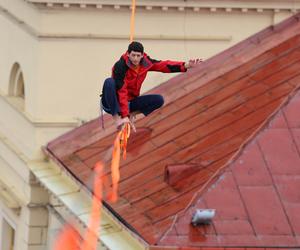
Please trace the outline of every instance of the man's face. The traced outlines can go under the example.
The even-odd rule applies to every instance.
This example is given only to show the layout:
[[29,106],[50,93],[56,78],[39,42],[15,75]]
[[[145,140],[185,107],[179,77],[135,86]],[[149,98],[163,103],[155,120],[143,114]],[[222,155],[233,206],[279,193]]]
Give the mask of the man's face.
[[143,56],[144,55],[140,52],[132,51],[129,54],[129,58],[133,65],[134,64],[136,66],[138,66]]

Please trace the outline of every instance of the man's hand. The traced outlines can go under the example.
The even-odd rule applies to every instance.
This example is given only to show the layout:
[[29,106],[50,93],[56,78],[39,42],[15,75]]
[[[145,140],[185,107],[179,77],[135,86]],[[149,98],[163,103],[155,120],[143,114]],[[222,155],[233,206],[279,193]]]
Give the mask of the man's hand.
[[186,69],[192,68],[198,65],[203,62],[203,59],[192,59],[187,62],[185,62],[185,65],[184,65]]
[[136,132],[136,130],[135,126],[131,120],[127,117],[122,118],[118,116],[116,117],[114,117],[115,123],[118,130],[121,130],[124,124],[129,123],[134,132]]

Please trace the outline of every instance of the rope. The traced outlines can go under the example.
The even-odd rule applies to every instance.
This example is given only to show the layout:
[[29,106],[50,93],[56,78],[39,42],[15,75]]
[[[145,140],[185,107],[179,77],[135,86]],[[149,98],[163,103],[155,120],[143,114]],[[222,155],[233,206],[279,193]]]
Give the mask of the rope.
[[132,6],[131,4],[132,10],[131,14],[130,27],[130,42],[132,42],[134,37],[135,20],[135,14],[136,4],[136,0],[132,0]]

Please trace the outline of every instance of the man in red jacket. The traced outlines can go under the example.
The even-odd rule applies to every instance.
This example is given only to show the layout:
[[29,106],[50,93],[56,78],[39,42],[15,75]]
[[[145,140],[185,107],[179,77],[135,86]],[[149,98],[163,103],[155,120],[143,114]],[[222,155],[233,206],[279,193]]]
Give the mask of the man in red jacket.
[[189,68],[191,68],[199,64],[203,60],[199,59],[195,60],[189,60],[188,62],[168,61],[160,61],[150,58],[144,51],[143,45],[138,42],[133,42],[129,44],[127,52],[121,56],[120,60],[115,63],[112,70],[112,77],[106,79],[103,86],[101,102],[103,110],[112,115],[115,121],[117,128],[119,128],[126,123],[130,123],[134,130],[135,130],[132,120],[132,116],[138,113],[142,113],[146,116],[163,105],[164,101],[163,96],[155,94],[144,95],[140,96],[140,91],[142,84],[146,77],[148,71],[157,71],[165,73],[185,72]]

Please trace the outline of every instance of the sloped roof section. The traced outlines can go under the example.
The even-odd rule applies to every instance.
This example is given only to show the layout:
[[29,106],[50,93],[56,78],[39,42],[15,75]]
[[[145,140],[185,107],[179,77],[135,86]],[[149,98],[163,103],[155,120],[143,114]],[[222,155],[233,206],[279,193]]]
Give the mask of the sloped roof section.
[[[250,246],[255,247],[278,247],[279,249],[300,248],[300,132],[300,91],[298,91],[288,104],[280,109],[263,130],[236,156],[216,182],[202,193],[198,194],[188,208],[178,216],[176,221],[171,229],[161,240],[159,244],[169,246],[203,246],[226,247],[225,249],[232,247]],[[217,213],[211,226],[194,227],[189,223],[194,212],[200,208],[215,208]]]
[[[295,248],[300,249],[300,191],[300,118],[299,114],[300,106],[300,90],[296,94],[286,106],[282,107],[265,127],[251,140],[222,173],[216,182],[203,192],[198,193],[188,207],[179,214],[173,226],[161,240],[158,245],[177,246],[227,247],[225,248],[246,246],[259,247],[276,247],[280,249]],[[194,227],[189,223],[196,209],[215,208],[217,212],[211,226]]]
[[[235,224],[234,216],[229,218],[233,224],[228,223],[227,227],[232,227],[228,234],[230,236],[250,235],[251,241],[241,240],[237,244],[233,238],[228,237],[223,241],[218,238],[219,231],[215,225],[205,229],[189,230],[190,217],[185,214],[189,207],[198,200],[200,205],[204,207],[211,205],[201,202],[201,194],[209,188],[246,143],[255,136],[271,117],[276,112],[285,104],[300,84],[300,31],[299,14],[274,27],[270,27],[205,62],[198,68],[174,78],[151,91],[151,93],[162,93],[165,97],[165,106],[149,116],[137,121],[138,132],[130,138],[127,159],[121,163],[120,198],[116,204],[105,202],[124,223],[151,245],[200,246],[275,246],[281,240],[286,246],[299,246],[298,233],[286,220],[285,226],[280,226],[279,232],[293,240],[287,242],[285,237],[271,241],[269,237],[260,237],[265,231],[258,231],[253,224],[257,218],[245,212],[237,220],[242,220],[241,224]],[[106,161],[115,135],[111,120],[106,116],[108,127],[105,131],[101,130],[99,120],[95,120],[58,138],[47,145],[46,152],[83,184],[88,187],[91,170],[96,162],[102,159]],[[276,181],[270,176],[269,183],[270,188],[265,190],[257,189],[245,190],[244,194],[255,210],[256,206],[254,196],[264,192],[265,197],[272,192],[278,196],[271,200],[273,206],[281,205],[284,198],[279,198],[277,188],[272,184]],[[233,203],[229,206],[225,197],[232,194],[221,188],[215,202],[219,201],[220,208],[228,206],[236,212],[243,203]],[[286,207],[281,206],[281,216],[286,215]],[[243,175],[244,181],[251,181],[251,176]],[[255,174],[256,178],[254,182],[260,182],[260,174]],[[111,171],[107,166],[105,175],[109,177]],[[284,179],[278,178],[277,183],[286,183]],[[212,206],[214,204],[214,196],[210,196]],[[267,213],[266,208],[261,213]],[[226,224],[224,230],[226,235]],[[254,240],[259,237],[259,241]],[[181,215],[184,219],[180,220]]]

